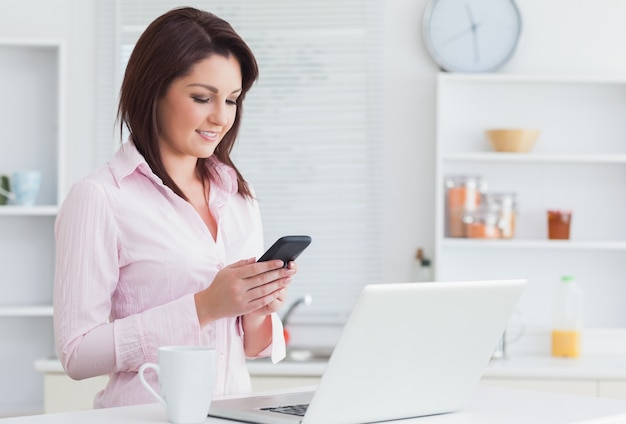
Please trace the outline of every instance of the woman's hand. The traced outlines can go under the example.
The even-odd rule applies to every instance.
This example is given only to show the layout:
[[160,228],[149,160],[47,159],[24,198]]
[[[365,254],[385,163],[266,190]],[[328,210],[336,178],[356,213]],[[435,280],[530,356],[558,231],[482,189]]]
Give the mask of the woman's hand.
[[[287,287],[281,289],[278,295],[274,301],[261,308],[242,316],[242,324],[244,332],[244,349],[247,357],[255,357],[272,342],[272,324],[270,314],[279,310],[286,300]],[[288,264],[288,268],[297,273],[297,267],[295,262],[292,261]]]
[[210,286],[195,295],[196,307],[200,324],[205,325],[212,321],[222,318],[251,314],[258,316],[264,316],[276,311],[282,306],[286,296],[286,289],[297,269],[294,262],[290,262],[289,268],[282,268],[283,263],[279,260],[263,262],[256,262],[254,258],[242,260],[226,267],[218,272]]
[[[281,289],[276,298],[271,302],[263,307],[249,313],[246,315],[253,316],[265,316],[278,311],[282,307],[285,302],[287,298],[288,283],[283,289]],[[295,261],[288,262],[288,269],[293,271],[293,273],[289,279],[289,284],[293,276],[297,271],[297,265]]]

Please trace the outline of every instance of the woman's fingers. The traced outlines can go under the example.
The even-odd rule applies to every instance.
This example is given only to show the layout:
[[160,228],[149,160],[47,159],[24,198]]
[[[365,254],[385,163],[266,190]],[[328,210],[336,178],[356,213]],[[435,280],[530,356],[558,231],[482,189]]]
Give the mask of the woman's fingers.
[[257,299],[251,302],[250,305],[253,309],[249,312],[253,314],[266,315],[278,311],[284,303],[286,296],[286,288],[283,288],[266,296],[262,298]]
[[[290,282],[297,269],[293,265],[283,269],[281,260],[259,263],[255,262],[254,257],[236,262],[219,271],[210,286],[206,290],[208,295],[201,297],[206,308],[210,309],[210,313],[215,317],[237,316],[249,313],[265,307],[277,301],[280,293]],[[272,311],[278,309],[282,303],[269,307]]]

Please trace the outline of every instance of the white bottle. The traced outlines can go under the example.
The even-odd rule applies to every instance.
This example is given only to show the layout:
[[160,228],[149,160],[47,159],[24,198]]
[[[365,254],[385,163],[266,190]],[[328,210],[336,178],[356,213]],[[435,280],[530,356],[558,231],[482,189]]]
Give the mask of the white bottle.
[[583,291],[572,276],[563,276],[554,293],[553,306],[552,349],[552,355],[562,357],[579,357],[581,348],[581,336],[583,324]]

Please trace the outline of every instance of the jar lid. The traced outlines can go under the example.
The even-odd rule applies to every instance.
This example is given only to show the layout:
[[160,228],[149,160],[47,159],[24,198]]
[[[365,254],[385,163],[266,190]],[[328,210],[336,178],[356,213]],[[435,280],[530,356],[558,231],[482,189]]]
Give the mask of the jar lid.
[[497,204],[503,206],[516,208],[517,204],[517,194],[513,192],[488,192],[490,193],[485,193],[484,198],[486,203]]
[[499,221],[501,212],[500,208],[496,205],[480,204],[476,209],[472,210],[466,211],[463,217],[463,222],[468,223],[473,223],[480,222],[492,225],[494,225]]
[[449,175],[444,178],[445,186],[449,188],[471,186],[469,187],[475,188],[482,185],[482,176],[478,175]]
[[556,215],[571,215],[572,211],[567,209],[548,209],[548,213]]

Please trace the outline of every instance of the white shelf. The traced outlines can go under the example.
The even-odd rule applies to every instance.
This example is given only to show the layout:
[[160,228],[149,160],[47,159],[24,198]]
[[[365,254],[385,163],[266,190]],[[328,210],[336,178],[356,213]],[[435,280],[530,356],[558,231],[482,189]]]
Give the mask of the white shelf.
[[[505,276],[525,277],[529,284],[518,306],[531,326],[546,327],[551,323],[550,305],[553,285],[563,275],[574,275],[585,288],[586,324],[599,327],[626,328],[626,315],[621,301],[626,292],[622,283],[626,256],[626,188],[622,182],[626,176],[626,119],[626,77],[610,75],[591,76],[510,74],[441,74],[437,78],[435,225],[434,277],[438,280],[496,279]],[[447,175],[480,175],[491,192],[514,192],[517,196],[519,213],[516,219],[516,236],[512,239],[470,239],[445,237],[446,216],[445,211],[446,192],[444,182]],[[532,151],[524,153],[495,153],[485,136],[485,128],[539,128],[542,134]],[[547,240],[546,235],[546,210],[556,208],[574,210],[572,238],[568,240]]]
[[54,205],[27,206],[7,205],[0,205],[0,216],[56,216],[59,210],[58,206]]
[[[0,163],[0,171],[9,176],[19,170],[40,170],[42,178],[36,206],[0,205],[0,228],[4,242],[0,244],[0,254],[4,285],[0,305],[0,336],[7,348],[3,352],[7,359],[0,366],[3,384],[0,388],[0,416],[14,406],[38,404],[37,408],[41,411],[42,378],[31,371],[33,358],[50,351],[54,345],[52,294],[51,279],[54,275],[54,223],[65,188],[66,90],[65,40],[25,38],[0,38],[0,125],[3,129],[3,139],[14,141],[4,143]],[[33,116],[38,123],[33,125]]]
[[34,363],[34,367],[36,371],[43,373],[65,373],[63,368],[58,357],[54,356],[55,357],[48,357],[37,359]]
[[0,46],[33,47],[48,47],[57,48],[63,44],[60,40],[45,38],[6,38],[0,37]]
[[466,153],[446,154],[442,155],[442,160],[446,162],[486,162],[509,163],[515,162],[524,163],[555,163],[578,164],[626,164],[626,154],[610,154],[576,155],[542,154],[524,153],[479,152],[481,153]]
[[495,240],[452,238],[444,238],[441,244],[446,247],[456,247],[465,249],[469,248],[474,249],[523,249],[564,250],[595,250],[618,251],[626,251],[626,241],[584,241],[562,240],[522,240],[510,239],[506,240],[502,239]]
[[0,307],[0,317],[51,317],[53,314],[53,306],[28,306],[8,307],[4,307]]

